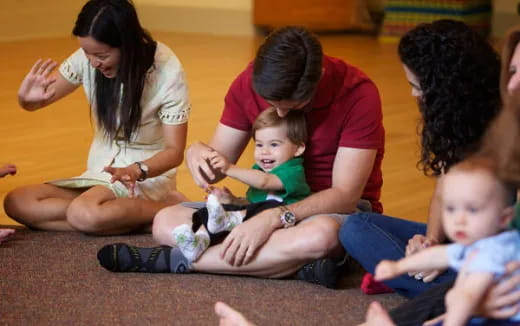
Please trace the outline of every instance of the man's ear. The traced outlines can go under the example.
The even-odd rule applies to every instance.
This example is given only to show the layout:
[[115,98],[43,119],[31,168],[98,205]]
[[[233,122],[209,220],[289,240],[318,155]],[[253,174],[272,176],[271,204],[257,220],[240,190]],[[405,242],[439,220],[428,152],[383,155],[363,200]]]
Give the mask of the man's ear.
[[305,144],[300,144],[302,145],[299,145],[294,155],[294,157],[298,157],[302,155],[304,153],[306,146],[305,148]]
[[503,209],[500,223],[503,229],[504,227],[504,229],[508,228],[514,216],[514,208],[513,206],[509,206]]

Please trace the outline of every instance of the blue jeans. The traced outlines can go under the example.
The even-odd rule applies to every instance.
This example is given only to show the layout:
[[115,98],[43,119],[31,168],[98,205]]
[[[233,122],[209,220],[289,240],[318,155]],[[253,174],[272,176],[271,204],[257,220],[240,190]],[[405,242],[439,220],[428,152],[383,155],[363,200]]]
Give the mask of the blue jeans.
[[[471,318],[465,325],[466,326],[507,326],[520,325],[520,322],[506,319],[499,320],[495,319]],[[442,321],[432,325],[435,326],[442,326],[443,322]]]
[[[340,240],[344,248],[354,259],[360,263],[367,272],[373,274],[376,266],[383,259],[398,260],[405,256],[405,250],[409,239],[416,234],[426,234],[426,224],[386,216],[376,213],[357,213],[348,217],[341,227],[339,235]],[[436,285],[456,279],[456,272],[450,269],[438,276],[434,281],[427,283],[414,279],[406,274],[391,280],[383,282],[388,286],[392,288],[397,292],[405,297],[412,298]]]

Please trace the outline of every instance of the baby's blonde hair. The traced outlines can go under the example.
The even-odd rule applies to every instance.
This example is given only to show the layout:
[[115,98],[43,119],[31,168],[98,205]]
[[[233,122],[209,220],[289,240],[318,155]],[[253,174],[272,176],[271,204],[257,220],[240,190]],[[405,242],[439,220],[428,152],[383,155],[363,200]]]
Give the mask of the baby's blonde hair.
[[509,183],[500,178],[500,174],[498,172],[497,164],[493,160],[486,156],[476,154],[454,165],[449,169],[448,174],[458,172],[482,172],[486,173],[495,179],[499,188],[501,193],[500,196],[504,203],[508,206],[511,204],[510,201],[511,197],[509,195],[513,193],[514,189]]

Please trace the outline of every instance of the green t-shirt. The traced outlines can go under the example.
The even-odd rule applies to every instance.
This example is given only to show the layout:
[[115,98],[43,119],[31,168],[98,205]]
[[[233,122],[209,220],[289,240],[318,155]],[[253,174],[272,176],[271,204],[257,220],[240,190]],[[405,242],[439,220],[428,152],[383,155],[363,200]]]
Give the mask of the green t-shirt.
[[[276,175],[281,181],[285,190],[275,192],[272,194],[281,198],[285,204],[290,204],[301,200],[310,195],[311,191],[309,186],[306,181],[302,158],[294,158],[278,166],[269,172],[268,173]],[[269,193],[267,191],[251,187],[250,187],[246,194],[247,199],[252,203],[260,202],[266,200]],[[255,162],[253,169],[263,171]]]

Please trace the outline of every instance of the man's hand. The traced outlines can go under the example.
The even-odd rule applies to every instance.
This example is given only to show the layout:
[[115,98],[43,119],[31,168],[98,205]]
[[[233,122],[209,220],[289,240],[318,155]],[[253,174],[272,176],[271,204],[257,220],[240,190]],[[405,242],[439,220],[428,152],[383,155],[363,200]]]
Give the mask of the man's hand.
[[196,142],[190,146],[186,152],[186,163],[195,182],[200,188],[207,189],[209,186],[209,184],[215,181],[217,176],[214,171],[209,162],[212,156],[215,152],[212,148],[205,144],[201,142]]
[[221,252],[221,257],[231,265],[236,266],[246,265],[251,261],[257,251],[269,238],[276,229],[279,213],[279,208],[274,208],[263,211],[252,218],[235,227],[227,237],[223,243],[223,248]]
[[520,311],[520,290],[517,290],[520,286],[520,261],[507,263],[506,267],[507,273],[496,283],[492,286],[480,303],[478,310],[478,314],[487,318],[502,319],[506,319],[511,317]]
[[[438,244],[439,243],[435,240],[427,237],[421,234],[416,234],[409,240],[406,249],[405,256],[409,256],[423,250],[427,248]],[[445,269],[436,269],[438,270],[417,271],[413,272],[409,272],[408,275],[424,282],[428,283],[434,280],[434,279],[445,271]]]

